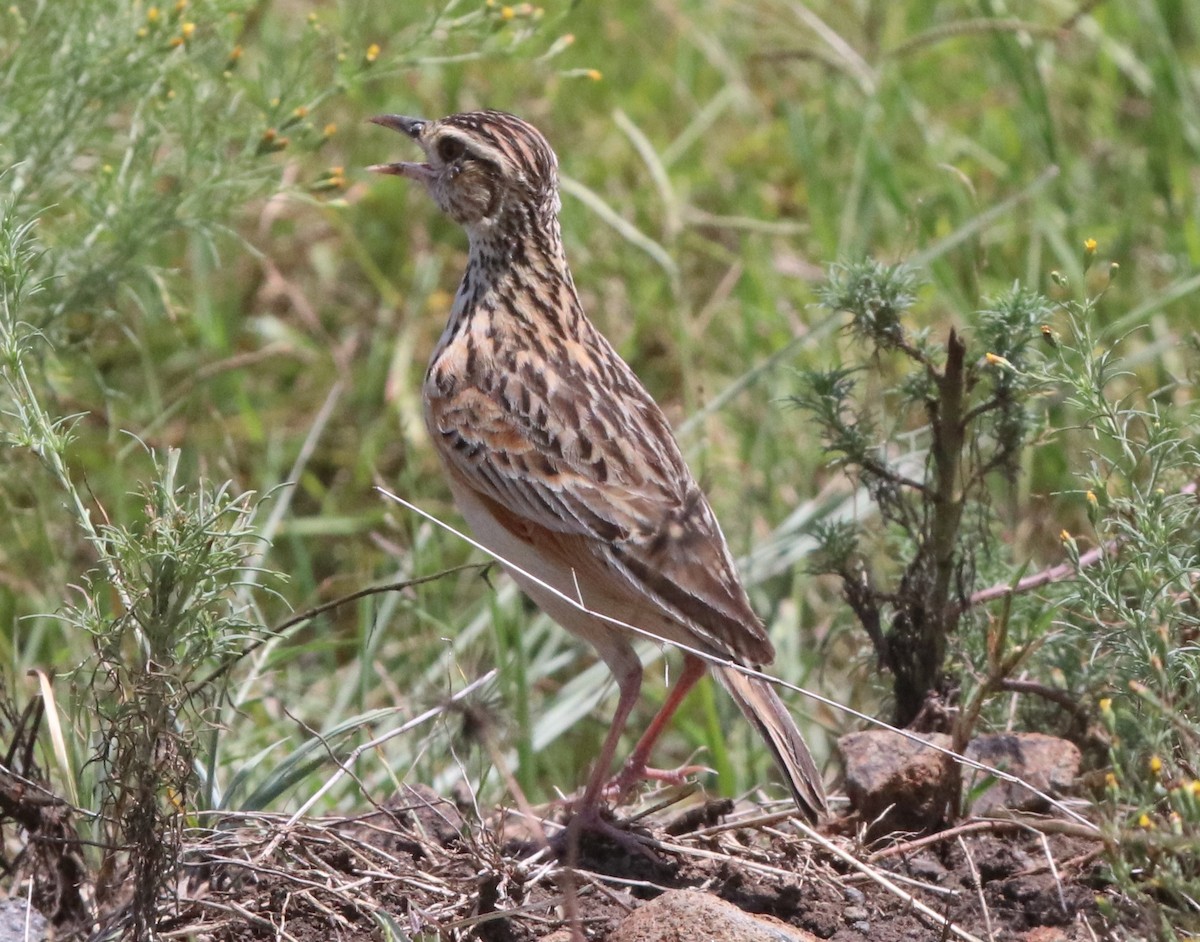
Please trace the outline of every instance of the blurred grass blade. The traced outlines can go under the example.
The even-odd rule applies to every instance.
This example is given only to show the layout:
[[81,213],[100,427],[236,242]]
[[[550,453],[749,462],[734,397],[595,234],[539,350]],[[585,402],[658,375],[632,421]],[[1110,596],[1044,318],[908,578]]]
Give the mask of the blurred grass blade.
[[563,176],[560,181],[562,191],[578,199],[598,217],[620,235],[623,239],[642,251],[655,261],[668,277],[672,287],[672,294],[679,295],[679,274],[678,267],[667,250],[662,245],[643,233],[638,228],[618,214],[597,194],[579,181]]
[[59,717],[57,703],[51,679],[45,671],[40,669],[33,669],[28,673],[36,677],[45,707],[44,714],[60,779],[66,788],[71,805],[76,808],[80,807],[75,773],[69,757],[69,753]]

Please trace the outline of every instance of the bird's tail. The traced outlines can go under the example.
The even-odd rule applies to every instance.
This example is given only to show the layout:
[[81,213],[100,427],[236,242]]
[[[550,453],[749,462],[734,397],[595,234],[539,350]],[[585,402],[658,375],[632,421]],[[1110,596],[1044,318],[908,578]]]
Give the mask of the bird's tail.
[[778,766],[787,780],[800,811],[812,823],[827,809],[822,781],[808,748],[785,705],[769,683],[731,668],[714,667],[714,674],[736,703],[741,711],[753,724],[770,749]]

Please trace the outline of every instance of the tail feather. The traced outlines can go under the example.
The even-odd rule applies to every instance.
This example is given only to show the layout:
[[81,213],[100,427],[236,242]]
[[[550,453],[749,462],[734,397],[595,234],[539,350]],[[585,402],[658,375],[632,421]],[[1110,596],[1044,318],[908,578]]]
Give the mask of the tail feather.
[[787,780],[800,811],[810,822],[814,822],[827,808],[822,780],[806,744],[788,710],[771,685],[764,681],[730,668],[715,667],[713,672],[744,714],[753,724],[770,749],[778,766]]

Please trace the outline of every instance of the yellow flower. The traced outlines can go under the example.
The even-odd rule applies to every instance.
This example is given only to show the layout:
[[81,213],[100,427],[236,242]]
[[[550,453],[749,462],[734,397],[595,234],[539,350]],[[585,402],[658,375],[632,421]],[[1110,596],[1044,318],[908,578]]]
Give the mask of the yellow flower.
[[333,136],[337,130],[337,124],[330,122],[323,127],[323,136],[328,138]]
[[295,108],[293,112],[294,116],[301,119],[305,118],[308,114],[308,110],[305,106],[300,106]]
[[275,152],[286,148],[290,142],[286,136],[281,136],[275,128],[268,128],[263,133],[256,149],[256,153],[261,154]]
[[1068,542],[1072,541],[1072,537],[1069,531],[1065,528],[1060,531],[1059,537],[1062,542]]
[[1138,822],[1139,827],[1146,829],[1153,829],[1154,825],[1151,819],[1146,813],[1142,813],[1139,817]]
[[182,13],[188,4],[188,0],[177,0],[175,7],[175,11],[177,14]]
[[191,39],[196,29],[195,23],[191,22],[184,22],[181,26],[181,33],[182,37],[185,41]]
[[515,10],[510,6],[503,6],[500,12],[501,18],[505,20],[510,20],[514,18],[515,14]]
[[595,69],[590,69],[585,73],[589,79],[593,81],[600,81],[603,76],[599,70]]
[[368,47],[365,54],[365,58],[368,63],[374,63],[380,54],[381,48],[378,43],[371,43]]
[[1084,243],[1084,249],[1087,254],[1094,254],[1097,250],[1098,244],[1096,239],[1092,238],[1087,238]]
[[153,23],[157,22],[160,16],[160,12],[157,6],[151,6],[147,11],[146,18],[148,22]]
[[344,168],[340,166],[332,166],[320,176],[316,182],[311,186],[312,191],[321,192],[344,188],[346,184],[346,180],[344,174]]
[[1111,711],[1112,705],[1112,698],[1102,698],[1099,702],[1099,706],[1102,711],[1107,712]]
[[1105,776],[1105,784],[1109,789],[1116,788],[1117,784],[1117,779],[1114,773],[1108,772]]
[[1148,763],[1151,773],[1157,776],[1162,772],[1162,762],[1160,757],[1156,756],[1152,756]]
[[1089,489],[1086,493],[1086,499],[1089,504],[1096,505],[1098,504],[1098,499],[1094,491]]

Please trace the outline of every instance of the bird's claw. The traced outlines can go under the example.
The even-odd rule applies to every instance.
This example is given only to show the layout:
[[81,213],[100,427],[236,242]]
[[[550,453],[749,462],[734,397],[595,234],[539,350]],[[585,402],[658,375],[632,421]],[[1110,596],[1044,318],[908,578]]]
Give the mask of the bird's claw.
[[713,769],[700,765],[687,765],[667,770],[649,767],[643,764],[633,765],[627,764],[622,770],[608,782],[602,793],[605,799],[619,804],[637,785],[644,781],[655,781],[671,786],[680,786],[686,784],[692,777],[702,773],[714,773]]
[[613,842],[627,852],[639,855],[657,864],[663,862],[654,853],[644,839],[637,834],[611,819],[611,812],[599,805],[580,806],[573,813],[565,828],[550,841],[550,846],[559,858],[573,861],[579,857],[580,837],[584,832],[596,834]]

